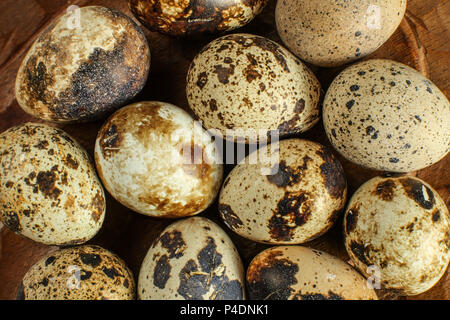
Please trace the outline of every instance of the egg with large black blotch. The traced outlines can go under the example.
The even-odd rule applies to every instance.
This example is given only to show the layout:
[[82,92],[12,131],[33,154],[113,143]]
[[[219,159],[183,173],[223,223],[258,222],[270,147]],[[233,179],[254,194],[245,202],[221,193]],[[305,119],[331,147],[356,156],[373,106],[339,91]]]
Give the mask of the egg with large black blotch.
[[397,176],[375,177],[361,186],[352,197],[348,205],[344,220],[345,246],[356,268],[366,276],[371,276],[373,270],[377,270],[382,287],[403,295],[416,295],[426,291],[436,284],[444,274],[450,261],[450,216],[445,202],[429,184],[417,178],[406,176]]
[[150,66],[150,50],[145,35],[138,25],[128,16],[114,9],[96,6],[89,6],[72,10],[52,22],[39,36],[27,53],[18,71],[15,87],[16,98],[20,106],[28,113],[35,117],[52,122],[83,122],[101,118],[123,105],[138,94],[146,83]]
[[373,288],[369,286],[365,279],[347,263],[331,255],[321,251],[299,246],[281,246],[267,249],[256,256],[251,262],[248,268],[246,277],[249,291],[249,298],[253,300],[377,300],[377,296]]
[[0,135],[0,218],[4,225],[18,234],[37,242],[49,245],[72,245],[84,243],[94,237],[102,226],[105,216],[106,205],[104,191],[87,153],[75,140],[62,130],[47,125],[35,123],[27,123],[9,129]]
[[23,300],[133,300],[135,296],[135,282],[132,273],[121,258],[107,250],[97,246],[90,245],[64,249],[47,255],[32,266],[25,275],[18,293],[18,299]]
[[141,22],[151,30],[159,32],[164,34],[176,36],[229,31],[243,26],[247,24],[257,15],[261,12],[267,3],[267,0],[184,0],[177,1],[163,0],[129,0],[129,6],[131,10]]
[[138,281],[138,297],[142,300],[240,300],[245,299],[244,269],[241,259],[232,241],[218,225],[208,219],[201,217],[194,217],[176,222],[166,228],[150,247],[142,264]]

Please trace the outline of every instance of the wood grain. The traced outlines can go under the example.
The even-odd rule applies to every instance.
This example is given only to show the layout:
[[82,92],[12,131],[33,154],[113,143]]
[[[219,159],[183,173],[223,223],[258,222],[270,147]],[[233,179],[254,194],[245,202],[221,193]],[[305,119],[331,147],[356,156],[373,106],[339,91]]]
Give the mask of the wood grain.
[[[70,4],[83,5],[92,4],[113,7],[131,15],[125,0],[77,0],[73,1],[57,0],[1,0],[0,5],[0,119],[0,133],[12,126],[28,121],[37,121],[23,112],[14,99],[14,83],[17,70],[24,55],[39,33],[56,17],[64,12]],[[388,58],[410,65],[426,75],[449,97],[450,93],[450,33],[447,25],[450,15],[450,0],[409,0],[407,14],[400,27],[390,39],[368,58]],[[185,78],[190,62],[202,47],[217,36],[207,36],[177,39],[164,36],[145,30],[152,52],[152,66],[148,83],[142,92],[135,100],[153,100],[166,101],[179,106],[190,112],[185,95]],[[128,264],[136,276],[148,248],[160,232],[173,221],[152,219],[130,211],[108,196],[107,203],[107,215],[104,226],[91,243],[98,244],[119,254]],[[23,238],[5,229],[0,229],[0,299],[14,299],[21,279],[30,266],[47,253],[58,248],[44,246]],[[422,178],[435,188],[449,207],[450,201],[450,155],[431,167],[411,174]],[[344,248],[341,233],[342,217],[329,232],[320,238],[305,245],[319,249],[335,255],[346,261],[350,260]],[[219,223],[234,241],[246,266],[255,255],[269,246],[252,242],[230,232],[217,217],[217,205],[213,205],[203,215]],[[249,25],[237,31],[262,35],[281,43],[274,26],[274,14],[275,0],[271,0],[264,12]],[[76,138],[92,155],[95,137],[102,122],[60,126]],[[380,173],[362,168],[340,157],[348,178],[350,194],[366,181]],[[425,293],[408,299],[450,299],[450,275],[448,271],[437,285]],[[325,90],[334,78],[343,68],[324,69],[310,66],[320,80]],[[321,124],[301,136],[330,146]],[[405,299],[386,291],[379,291],[380,298],[388,299]],[[226,166],[227,173],[233,166]]]

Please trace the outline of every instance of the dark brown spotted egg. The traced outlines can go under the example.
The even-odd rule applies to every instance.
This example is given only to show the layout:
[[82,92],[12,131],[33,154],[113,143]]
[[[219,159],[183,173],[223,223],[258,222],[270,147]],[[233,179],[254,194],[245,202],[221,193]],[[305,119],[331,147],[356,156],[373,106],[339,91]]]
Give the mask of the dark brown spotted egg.
[[219,212],[226,225],[235,232],[244,237],[258,242],[282,244],[298,244],[314,239],[329,230],[344,209],[347,192],[346,179],[341,165],[329,149],[315,142],[297,139],[289,139],[262,148],[248,157],[234,168],[225,181],[219,197]]
[[189,105],[207,129],[217,130],[229,140],[235,140],[249,142],[254,142],[259,139],[251,134],[266,136],[269,131],[277,129],[280,135],[303,132],[309,129],[317,123],[320,117],[318,106],[321,93],[320,84],[312,72],[299,60],[287,50],[273,41],[259,36],[247,34],[232,34],[217,39],[209,44],[199,53],[190,66],[187,79],[187,94]]
[[365,275],[379,275],[379,281],[382,287],[393,290],[402,295],[415,295],[426,291],[436,284],[445,272],[450,260],[450,215],[445,203],[432,187],[420,179],[408,176],[398,177],[377,177],[370,180],[361,186],[352,197],[347,208],[344,221],[345,245],[348,252],[356,267]]
[[121,259],[116,255],[98,246],[81,246],[62,250],[49,254],[31,267],[24,277],[17,298],[25,300],[135,300],[135,283],[132,273]]
[[316,65],[326,67],[332,67],[345,64],[366,56],[372,53],[387,41],[401,23],[406,10],[407,0],[380,0],[376,1],[366,0],[339,1],[329,0],[313,1],[309,0],[278,0],[276,10],[276,24],[279,35],[288,48],[301,59]]
[[216,151],[216,146],[210,135],[185,111],[171,104],[160,102],[141,102],[122,108],[110,117],[100,130],[95,145],[95,157],[97,169],[105,187],[115,199],[136,212],[155,217],[176,218],[195,215],[203,211],[213,202],[219,191],[222,180],[223,168]]
[[41,33],[26,55],[17,74],[16,85],[16,97],[19,104],[27,113],[44,120],[56,122],[66,122],[87,121],[99,118],[123,105],[141,91],[147,79],[150,65],[150,51],[144,34],[132,19],[117,10],[96,6],[90,6],[73,10],[60,17]]
[[179,221],[171,225],[163,231],[150,248],[141,266],[138,283],[138,297],[143,300],[241,300],[245,298],[245,288],[244,269],[240,257],[232,241],[219,226],[206,218],[196,217]]
[[160,32],[164,34],[177,36],[204,33],[223,32],[235,29],[243,26],[250,22],[265,6],[268,0],[203,0],[199,1],[195,0],[181,0],[177,1],[161,0],[129,0],[129,5],[131,10],[141,22],[151,30]]
[[378,300],[375,292],[361,275],[348,264],[331,255],[324,252],[299,246],[281,246],[267,249],[256,256],[249,265],[246,278],[248,287],[249,298],[253,300]]
[[27,123],[7,130],[0,135],[0,216],[4,225],[18,234],[38,242],[50,245],[71,245],[84,243],[92,238],[101,228],[105,215],[105,198],[103,189],[86,152],[75,140],[62,130],[41,124],[33,123]]
[[345,157],[352,162],[371,169],[394,172],[408,172],[418,170],[434,164],[444,157],[450,151],[450,104],[447,98],[431,81],[415,70],[403,64],[389,60],[369,60],[350,67],[343,71],[332,83],[325,97],[323,112],[324,126],[328,137],[335,148]]

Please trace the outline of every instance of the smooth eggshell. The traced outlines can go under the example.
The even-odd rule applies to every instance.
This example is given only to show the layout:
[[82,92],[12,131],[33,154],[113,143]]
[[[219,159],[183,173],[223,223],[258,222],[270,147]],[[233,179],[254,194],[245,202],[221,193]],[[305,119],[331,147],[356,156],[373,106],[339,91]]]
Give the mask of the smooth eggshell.
[[344,209],[347,192],[346,180],[342,166],[329,149],[317,143],[299,139],[288,139],[261,149],[258,153],[272,155],[273,163],[266,163],[262,161],[255,161],[257,153],[253,153],[241,163],[236,166],[226,179],[219,197],[219,212],[226,225],[235,232],[244,237],[258,242],[282,244],[298,244],[314,239],[329,230]]
[[150,66],[150,51],[144,34],[132,19],[117,10],[95,6],[88,6],[66,13],[52,23],[39,36],[26,55],[17,74],[16,85],[16,97],[19,104],[26,112],[38,118],[55,122],[69,122],[95,120],[122,106],[140,92],[146,82]]
[[347,208],[344,221],[345,241],[346,248],[356,267],[364,274],[369,275],[368,266],[375,266],[379,272],[382,286],[387,289],[391,289],[403,295],[414,295],[424,292],[437,283],[444,273],[450,260],[450,219],[449,212],[444,202],[439,195],[431,186],[417,178],[406,176],[399,177],[377,177],[370,180],[360,187],[352,197]]
[[362,276],[348,264],[327,253],[299,246],[282,246],[267,249],[256,256],[250,264],[247,273],[247,280],[250,299],[260,300],[377,300],[377,295]]
[[[222,135],[226,136],[230,129],[235,130],[252,130],[258,134],[262,131],[265,137],[270,130],[278,130],[280,135],[284,135],[306,131],[316,124],[320,118],[318,105],[321,93],[321,88],[320,84],[312,72],[299,60],[287,50],[278,44],[270,40],[259,36],[247,34],[233,34],[216,39],[205,47],[197,56],[192,63],[188,72],[187,83],[187,95],[189,104],[191,108],[207,129],[218,130]],[[225,137],[230,140],[250,142],[258,141],[256,137],[242,136],[239,132],[235,131],[236,137]]]
[[142,102],[122,108],[109,118],[99,132],[95,146],[95,158],[99,175],[105,187],[115,199],[135,211],[149,216],[175,218],[194,215],[203,211],[213,202],[220,188],[224,167],[220,164],[216,147],[209,134],[183,110],[171,104],[160,102]]
[[1,219],[6,226],[17,233],[35,241],[50,245],[71,245],[84,243],[92,238],[100,229],[104,220],[106,206],[104,192],[93,166],[86,151],[71,137],[60,129],[37,123],[27,123],[7,130],[0,135],[0,213]]
[[133,300],[135,296],[135,282],[131,272],[122,260],[114,254],[98,246],[81,246],[61,250],[48,255],[32,266],[23,279],[18,298],[24,300]]
[[138,283],[138,297],[143,300],[241,300],[245,298],[245,288],[244,269],[238,253],[232,241],[220,227],[206,218],[195,217],[179,221],[166,228],[150,248],[141,267]]
[[371,169],[394,172],[408,172],[418,170],[434,164],[444,157],[450,151],[450,104],[445,95],[429,80],[412,68],[392,60],[368,60],[345,69],[332,83],[325,97],[323,112],[324,125],[328,138],[336,149],[349,160],[357,164]]
[[169,1],[165,0],[129,0],[129,6],[131,10],[142,23],[150,29],[165,34],[176,36],[229,31],[243,26],[250,22],[265,7],[267,0],[204,0],[200,1],[194,0]]
[[313,1],[309,0],[278,0],[276,10],[276,24],[279,35],[288,48],[301,59],[316,65],[326,67],[333,67],[348,63],[368,55],[373,52],[386,42],[400,24],[406,11],[407,0],[380,0],[376,1],[366,0],[339,1],[331,0]]

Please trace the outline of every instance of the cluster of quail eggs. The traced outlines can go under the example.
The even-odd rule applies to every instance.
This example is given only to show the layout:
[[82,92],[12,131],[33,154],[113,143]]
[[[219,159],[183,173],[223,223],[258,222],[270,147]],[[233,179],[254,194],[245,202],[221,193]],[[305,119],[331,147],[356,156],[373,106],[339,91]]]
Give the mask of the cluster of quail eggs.
[[[445,203],[431,185],[406,173],[430,166],[446,156],[450,145],[450,105],[448,99],[432,82],[412,68],[391,60],[369,60],[351,65],[339,74],[324,95],[320,83],[304,61],[321,67],[339,66],[367,56],[383,44],[398,27],[406,10],[406,0],[378,1],[375,7],[368,1],[327,1],[279,0],[276,9],[276,27],[285,47],[264,37],[242,33],[227,34],[211,42],[195,57],[187,73],[186,95],[190,107],[201,124],[183,109],[165,102],[146,101],[129,104],[145,85],[150,69],[150,50],[143,31],[133,19],[113,9],[94,6],[80,8],[81,28],[72,28],[68,22],[71,13],[66,13],[44,30],[29,50],[17,74],[16,100],[27,113],[51,123],[82,122],[109,116],[97,135],[93,161],[76,140],[53,124],[27,123],[9,129],[0,135],[0,216],[3,224],[19,235],[44,244],[65,247],[37,262],[24,276],[18,297],[25,299],[189,299],[193,300],[290,299],[377,299],[376,290],[367,283],[373,268],[379,271],[381,287],[412,296],[428,290],[442,278],[450,260],[450,215]],[[172,37],[232,30],[249,23],[264,7],[268,1],[195,1],[129,0],[130,8],[143,25]],[[125,207],[149,217],[178,219],[160,234],[150,247],[136,279],[121,258],[101,247],[86,244],[101,229],[107,210],[104,189]],[[352,265],[326,253],[301,245],[326,233],[342,217],[346,246]],[[389,173],[366,182],[349,198],[345,174],[335,152],[360,166]],[[225,178],[221,153],[212,133],[227,141],[262,146],[240,161]],[[254,257],[246,270],[236,247],[228,235],[230,231],[250,240],[273,246]],[[316,125],[322,119],[331,147],[295,137]],[[217,202],[217,214],[228,230],[204,217],[195,217]],[[275,161],[263,162],[263,154],[270,154]],[[280,141],[270,140],[277,131]]]

